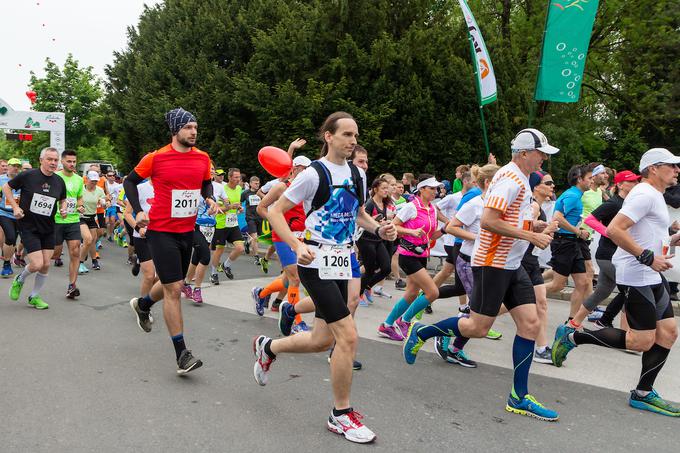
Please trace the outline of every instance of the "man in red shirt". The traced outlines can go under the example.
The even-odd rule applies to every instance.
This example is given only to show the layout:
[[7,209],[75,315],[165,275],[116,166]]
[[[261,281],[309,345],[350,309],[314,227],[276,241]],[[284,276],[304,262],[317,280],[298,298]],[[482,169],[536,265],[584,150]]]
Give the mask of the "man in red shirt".
[[[188,269],[192,250],[194,226],[199,204],[203,197],[212,210],[218,209],[212,194],[210,162],[208,154],[196,148],[197,126],[196,118],[189,112],[179,108],[166,113],[165,118],[172,134],[172,143],[144,156],[124,182],[125,193],[136,215],[134,228],[138,231],[146,227],[145,234],[159,280],[145,297],[131,299],[130,304],[136,315],[139,328],[150,333],[153,320],[150,313],[151,306],[160,299],[164,298],[163,315],[175,348],[179,374],[184,374],[201,366],[202,362],[193,356],[185,345],[183,334],[183,322],[180,300],[181,288]],[[147,178],[152,178],[154,189],[154,199],[148,214],[143,211],[140,204],[137,185]]]

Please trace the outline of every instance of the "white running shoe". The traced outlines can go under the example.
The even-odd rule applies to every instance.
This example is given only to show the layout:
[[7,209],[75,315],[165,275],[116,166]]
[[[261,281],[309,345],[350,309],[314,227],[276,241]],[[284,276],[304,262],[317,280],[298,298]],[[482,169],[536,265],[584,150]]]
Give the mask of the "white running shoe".
[[378,437],[371,430],[361,423],[362,415],[353,410],[351,412],[335,417],[332,411],[328,419],[327,427],[330,431],[344,436],[347,440],[358,443],[369,443],[374,441]]
[[263,335],[254,338],[253,343],[253,351],[257,359],[254,366],[254,376],[255,380],[259,385],[264,386],[267,384],[269,371],[271,365],[275,359],[270,358],[266,353],[264,349],[264,344],[272,339]]

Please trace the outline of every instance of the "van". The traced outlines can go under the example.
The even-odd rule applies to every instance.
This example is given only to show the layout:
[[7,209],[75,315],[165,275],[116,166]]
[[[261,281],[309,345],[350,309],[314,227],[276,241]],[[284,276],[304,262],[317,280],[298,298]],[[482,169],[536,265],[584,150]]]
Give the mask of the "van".
[[105,174],[110,171],[112,171],[117,174],[117,171],[114,164],[108,161],[104,161],[92,160],[94,161],[89,161],[78,164],[78,173],[83,176],[84,176],[89,169],[90,165],[95,164],[99,165],[101,169],[101,173]]

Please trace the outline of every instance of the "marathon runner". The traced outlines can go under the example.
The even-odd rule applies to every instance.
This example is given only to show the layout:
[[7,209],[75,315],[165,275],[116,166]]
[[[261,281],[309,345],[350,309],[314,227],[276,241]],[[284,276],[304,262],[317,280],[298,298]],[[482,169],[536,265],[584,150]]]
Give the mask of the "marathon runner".
[[87,173],[85,181],[85,188],[82,194],[83,209],[80,218],[80,229],[83,241],[80,253],[80,258],[79,273],[84,274],[90,272],[85,264],[89,255],[92,262],[92,270],[101,270],[98,258],[98,254],[96,250],[96,245],[99,232],[99,225],[97,221],[97,212],[98,208],[106,203],[106,195],[104,191],[98,184],[99,176],[96,171],[92,170]]
[[[211,267],[216,267],[219,272],[219,267],[231,281],[234,277],[231,267],[232,263],[236,261],[238,257],[244,253],[245,249],[243,236],[238,225],[238,215],[243,209],[241,202],[241,193],[243,189],[239,184],[241,179],[240,174],[240,170],[236,168],[230,168],[227,173],[228,177],[228,183],[223,186],[226,197],[224,208],[224,212],[220,211],[216,216],[216,228],[211,245],[213,252],[211,263]],[[227,242],[233,244],[233,249],[225,261],[220,263],[224,248]]]
[[553,360],[556,366],[561,366],[569,352],[578,345],[589,344],[619,349],[625,349],[643,352],[640,378],[635,389],[630,392],[629,405],[636,408],[674,417],[680,417],[680,408],[672,405],[660,397],[653,387],[656,379],[663,366],[678,335],[678,328],[670,300],[668,283],[661,273],[673,267],[666,247],[680,245],[680,233],[668,238],[668,229],[671,223],[663,194],[667,188],[678,183],[680,158],[664,148],[653,148],[643,154],[639,167],[643,181],[631,189],[620,210],[612,220],[606,230],[609,237],[618,247],[612,258],[616,273],[616,283],[625,296],[624,304],[629,331],[613,328],[582,332],[566,327],[566,331],[553,345]]
[[[12,206],[8,199],[5,198],[4,191],[0,192],[0,229],[3,233],[2,253],[4,258],[2,270],[0,274],[3,278],[8,278],[14,274],[10,261],[14,253],[17,242],[18,232],[18,226],[16,218],[14,216]],[[8,168],[6,174],[0,176],[0,187],[18,175],[22,164],[17,158],[12,158],[7,161]],[[12,190],[12,196],[17,200],[19,199],[20,191]]]
[[107,239],[109,242],[113,242],[113,232],[120,222],[119,212],[120,212],[117,202],[118,197],[123,185],[115,181],[116,175],[111,169],[106,174],[106,188],[109,194],[110,205],[106,208],[105,212],[107,227]]
[[257,195],[260,185],[260,179],[256,176],[251,176],[248,189],[244,190],[241,195],[241,200],[245,205],[245,214],[249,238],[246,244],[246,253],[252,253],[256,265],[260,265],[258,237],[262,234],[262,219],[257,212],[257,207],[262,199]]
[[415,362],[415,356],[426,340],[436,336],[452,336],[468,338],[484,338],[497,317],[502,304],[506,306],[517,326],[512,353],[514,367],[513,384],[506,406],[507,411],[548,421],[558,420],[558,413],[543,406],[528,391],[528,379],[539,324],[532,283],[521,264],[521,260],[530,242],[541,249],[547,247],[552,239],[550,235],[533,231],[531,205],[531,195],[528,178],[529,174],[540,169],[543,161],[560,150],[548,144],[544,134],[536,129],[524,129],[518,133],[511,143],[512,161],[497,172],[488,190],[482,215],[480,233],[477,237],[472,255],[473,291],[470,299],[471,317],[453,317],[432,325],[414,327],[404,345],[404,355],[408,363]]
[[[132,206],[127,199],[124,214],[124,218],[127,223],[132,226],[133,230],[132,240],[137,253],[137,257],[142,275],[140,286],[140,294],[142,297],[148,295],[157,279],[156,272],[149,247],[146,237],[147,227],[137,227],[137,224]],[[150,177],[148,180],[137,186],[138,190],[138,198],[143,211],[148,215],[152,204],[154,200],[154,188]]]
[[[261,335],[254,339],[254,349],[257,360],[254,366],[255,381],[262,386],[267,384],[271,365],[279,353],[325,352],[335,340],[335,348],[330,367],[334,404],[327,422],[328,429],[354,442],[365,443],[375,441],[376,435],[361,422],[361,415],[351,407],[350,398],[353,359],[358,339],[356,328],[347,306],[347,281],[352,278],[350,259],[353,235],[357,225],[392,241],[396,236],[393,225],[381,226],[361,208],[366,187],[364,172],[347,162],[353,151],[358,135],[358,128],[351,115],[337,111],[326,119],[320,130],[320,135],[323,139],[322,158],[299,175],[279,200],[269,210],[270,223],[280,236],[297,254],[300,279],[314,301],[317,311],[313,330],[277,340]],[[300,242],[288,228],[283,214],[302,201],[307,212],[305,242]]]
[[[136,228],[147,227],[146,238],[159,280],[152,288],[149,294],[141,298],[132,298],[130,304],[136,316],[139,327],[146,332],[151,332],[150,308],[160,299],[164,298],[163,315],[175,350],[179,374],[185,374],[201,366],[202,362],[193,355],[185,346],[180,298],[182,285],[189,266],[191,255],[195,222],[200,199],[204,198],[212,208],[216,203],[213,198],[209,156],[195,147],[198,126],[194,115],[180,107],[166,113],[165,118],[172,135],[172,143],[144,156],[125,181],[124,187],[127,198],[136,214]],[[146,177],[153,179],[154,199],[148,214],[143,211],[140,201],[138,187]]]
[[[57,169],[60,154],[57,149],[49,147],[43,149],[40,154],[40,169],[23,171],[2,186],[4,196],[11,204],[14,216],[18,221],[19,230],[28,258],[28,264],[14,280],[9,291],[9,298],[14,301],[18,300],[26,279],[29,275],[36,273],[34,286],[28,298],[28,303],[37,309],[46,309],[50,307],[40,296],[40,292],[46,283],[51,259],[53,255],[55,239],[55,225],[54,216],[57,209],[63,219],[67,217],[66,187],[63,179],[54,174]],[[11,190],[21,190],[21,196],[18,204]]]

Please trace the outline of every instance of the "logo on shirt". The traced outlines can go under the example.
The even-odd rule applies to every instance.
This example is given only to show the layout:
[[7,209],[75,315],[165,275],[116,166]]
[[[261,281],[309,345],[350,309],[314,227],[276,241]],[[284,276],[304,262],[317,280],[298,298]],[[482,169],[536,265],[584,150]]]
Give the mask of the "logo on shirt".
[[46,182],[42,184],[42,188],[43,192],[49,192],[50,188],[50,184]]

